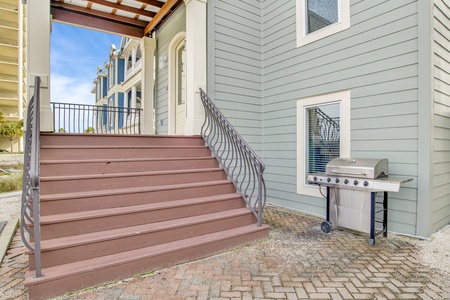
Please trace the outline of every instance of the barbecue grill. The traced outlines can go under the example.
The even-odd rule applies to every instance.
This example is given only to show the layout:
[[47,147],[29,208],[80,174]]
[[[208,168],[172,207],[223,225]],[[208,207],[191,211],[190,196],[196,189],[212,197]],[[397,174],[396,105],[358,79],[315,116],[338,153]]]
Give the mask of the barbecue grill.
[[[322,222],[321,227],[322,231],[329,233],[334,225],[368,233],[370,234],[369,245],[375,245],[375,236],[381,234],[385,237],[387,236],[388,206],[388,192],[398,192],[401,185],[412,180],[412,178],[405,178],[389,176],[387,159],[369,159],[337,158],[330,161],[326,166],[325,173],[313,173],[308,176],[308,182],[317,184],[322,187],[325,186],[327,190],[326,197],[326,221]],[[383,201],[377,202],[377,192],[383,192]],[[375,223],[382,224],[382,229],[376,232]],[[377,211],[377,203],[380,208]],[[370,214],[370,218],[366,217]]]

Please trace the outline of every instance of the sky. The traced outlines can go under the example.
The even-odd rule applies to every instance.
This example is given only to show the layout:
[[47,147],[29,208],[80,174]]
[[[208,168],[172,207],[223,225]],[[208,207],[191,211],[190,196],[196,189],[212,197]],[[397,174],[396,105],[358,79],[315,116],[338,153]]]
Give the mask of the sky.
[[51,102],[77,103],[84,104],[95,104],[95,95],[90,92],[94,86],[93,81],[96,77],[98,65],[102,67],[109,57],[110,46],[114,43],[118,49],[122,37],[86,29],[69,25],[53,22],[52,25],[50,59],[51,72],[50,76],[51,80]]

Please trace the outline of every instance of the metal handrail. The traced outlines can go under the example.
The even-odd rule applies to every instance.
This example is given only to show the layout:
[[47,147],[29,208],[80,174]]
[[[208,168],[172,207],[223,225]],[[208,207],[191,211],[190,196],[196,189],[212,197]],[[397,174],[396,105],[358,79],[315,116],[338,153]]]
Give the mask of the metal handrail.
[[55,132],[74,133],[90,133],[113,134],[141,134],[141,108],[134,108],[120,107],[101,105],[93,105],[65,103],[52,102],[53,120],[53,124]]
[[237,190],[246,202],[247,205],[257,218],[258,222],[258,227],[262,226],[262,215],[263,209],[266,203],[266,188],[263,176],[265,165],[255,152],[251,148],[207,95],[204,90],[200,88],[200,95],[205,111],[205,119],[201,130],[201,134],[206,144],[211,150],[213,154],[219,161],[220,166],[224,169],[227,174],[229,179],[233,182]]
[[21,204],[21,214],[20,231],[22,240],[25,246],[34,254],[35,260],[35,268],[36,278],[42,277],[41,266],[41,252],[40,219],[40,185],[39,174],[40,122],[40,77],[35,77],[34,94],[28,103],[27,116],[27,123],[26,130],[24,158],[23,186]]

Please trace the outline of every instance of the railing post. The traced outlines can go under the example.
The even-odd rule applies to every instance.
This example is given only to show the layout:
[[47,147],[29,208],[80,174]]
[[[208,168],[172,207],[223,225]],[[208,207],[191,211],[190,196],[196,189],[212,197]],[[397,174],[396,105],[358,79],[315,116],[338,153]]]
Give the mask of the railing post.
[[262,222],[263,202],[262,195],[263,189],[262,184],[263,186],[262,179],[262,175],[260,172],[260,170],[257,171],[259,171],[258,174],[258,209],[258,227],[260,227],[262,226]]

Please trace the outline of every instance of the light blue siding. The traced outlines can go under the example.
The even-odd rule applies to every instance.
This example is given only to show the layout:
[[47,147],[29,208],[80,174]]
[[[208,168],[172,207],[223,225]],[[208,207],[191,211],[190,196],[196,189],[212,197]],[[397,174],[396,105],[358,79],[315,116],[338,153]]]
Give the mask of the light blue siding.
[[246,0],[241,1],[225,0],[221,1],[208,1],[208,72],[207,93],[244,138],[257,153],[262,155],[262,99],[263,89],[261,83],[262,78],[261,17],[261,2],[257,0]]
[[156,131],[157,134],[168,134],[168,77],[168,61],[165,62],[165,67],[161,69],[159,66],[159,61],[160,57],[165,56],[168,60],[168,48],[171,41],[176,34],[180,32],[186,31],[186,17],[185,13],[186,11],[185,6],[183,3],[170,17],[160,29],[159,28],[156,34],[157,38],[156,63],[157,73],[156,71],[155,88],[156,102],[155,109]]
[[450,223],[450,26],[450,7],[443,0],[434,0],[434,42],[433,46],[434,54],[434,113],[434,159],[432,213],[432,229],[436,230]]
[[299,48],[296,47],[296,33],[295,0],[262,1],[262,35],[263,139],[264,159],[267,164],[266,175],[269,202],[320,215],[325,215],[325,200],[297,194],[297,171],[296,167],[297,143],[296,104],[298,99],[345,90],[351,90],[351,157],[366,157],[389,158],[390,174],[412,177],[416,180],[409,183],[398,193],[391,193],[389,207],[389,230],[412,234],[416,234],[417,200],[417,164],[418,150],[417,71],[418,57],[417,2],[413,0],[379,1],[351,1],[351,28]]

